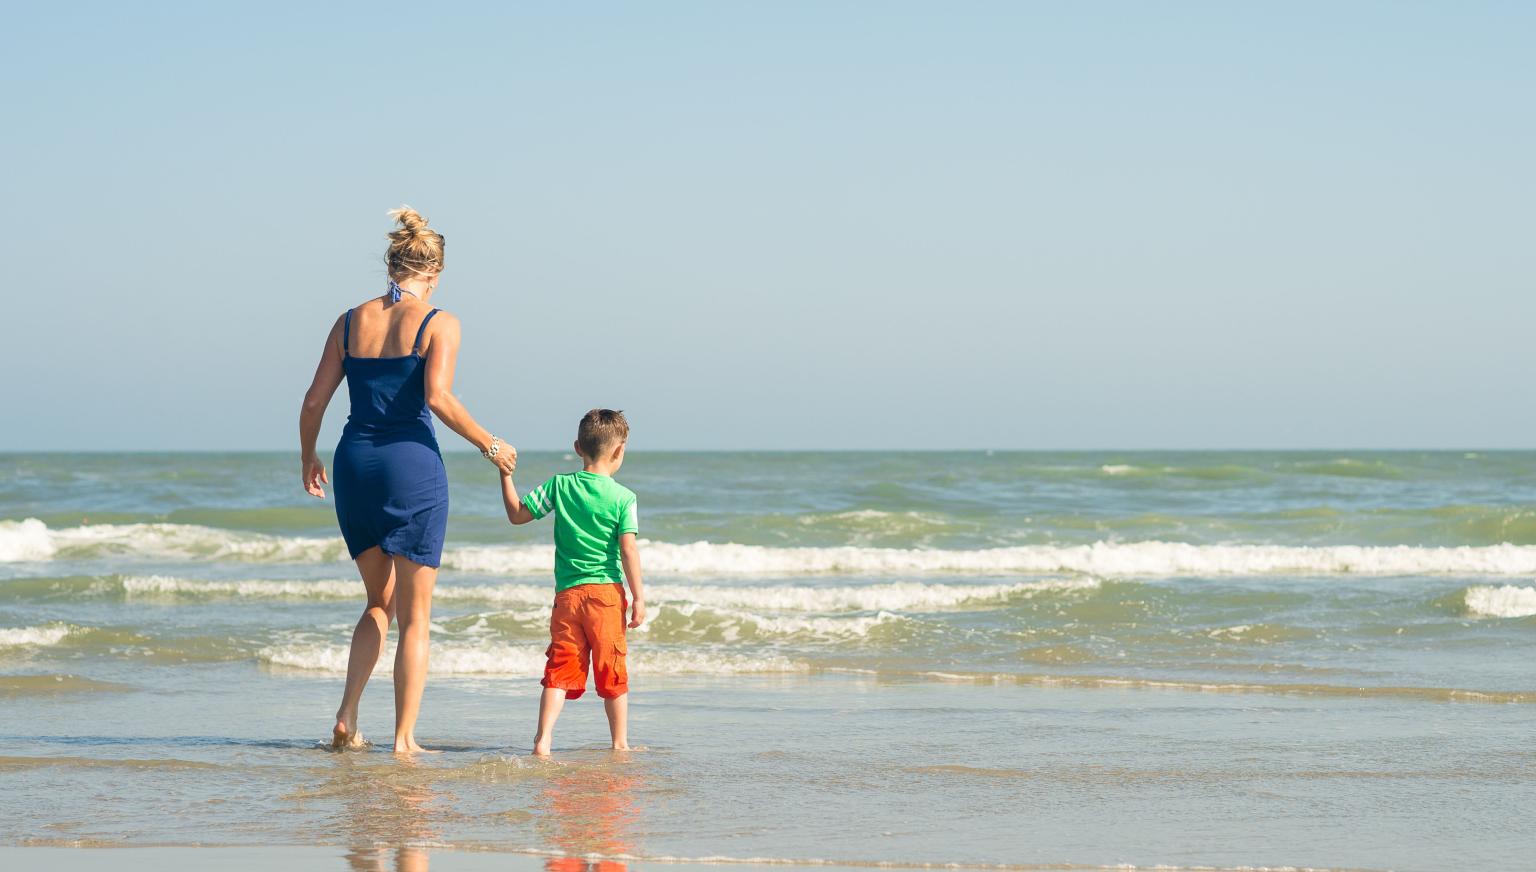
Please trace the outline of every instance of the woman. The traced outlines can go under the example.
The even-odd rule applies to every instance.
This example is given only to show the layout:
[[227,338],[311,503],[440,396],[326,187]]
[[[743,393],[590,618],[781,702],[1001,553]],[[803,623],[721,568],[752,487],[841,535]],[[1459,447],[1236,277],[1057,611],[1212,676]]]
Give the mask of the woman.
[[413,734],[427,671],[431,601],[449,513],[446,475],[428,409],[505,472],[515,470],[517,452],[480,426],[451,392],[461,329],[456,318],[428,305],[444,266],[444,240],[418,213],[406,206],[390,213],[398,222],[385,257],[390,291],[345,313],[333,325],[300,414],[303,487],[311,494],[323,498],[327,474],[315,448],[325,409],[344,376],[348,380],[351,412],[334,456],[337,515],[341,531],[366,587],[367,604],[353,634],[346,684],[332,733],[336,750],[364,745],[356,727],[360,696],[381,654],[390,621],[398,615],[400,634],[394,669],[396,718],[394,744],[396,754],[422,751]]

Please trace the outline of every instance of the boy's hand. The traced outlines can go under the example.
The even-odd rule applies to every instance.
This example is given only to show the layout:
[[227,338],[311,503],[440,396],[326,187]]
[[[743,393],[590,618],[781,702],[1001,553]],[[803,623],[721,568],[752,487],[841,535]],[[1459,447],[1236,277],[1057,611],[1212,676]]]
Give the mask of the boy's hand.
[[646,616],[646,608],[643,599],[635,599],[631,605],[632,617],[627,626],[632,629],[640,627]]

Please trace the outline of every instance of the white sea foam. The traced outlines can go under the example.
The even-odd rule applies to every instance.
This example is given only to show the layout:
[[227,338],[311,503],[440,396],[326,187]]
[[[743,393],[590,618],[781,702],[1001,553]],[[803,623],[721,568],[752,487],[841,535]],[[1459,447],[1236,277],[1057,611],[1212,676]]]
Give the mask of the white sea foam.
[[1109,475],[1124,475],[1135,471],[1138,467],[1122,464],[1105,464],[1100,467],[1100,471],[1104,474]]
[[[845,574],[878,575],[958,573],[981,575],[1079,573],[1096,576],[1129,577],[1296,574],[1309,575],[1536,575],[1536,546],[1499,545],[1462,547],[1205,545],[1151,541],[1135,543],[1099,543],[1077,546],[1023,546],[973,550],[899,549],[853,547],[789,548],[703,543],[686,544],[645,543],[646,568],[657,574],[691,576]],[[445,564],[462,570],[490,573],[527,574],[542,558],[517,545],[456,550],[445,556]],[[547,563],[536,571],[548,572]]]
[[74,631],[72,627],[62,624],[51,624],[42,626],[0,629],[0,648],[35,647],[44,647],[57,644]]
[[746,629],[761,635],[778,636],[812,636],[827,639],[843,639],[864,638],[876,627],[906,620],[902,616],[884,610],[874,615],[852,616],[768,616],[742,611],[704,606],[694,603],[679,604],[662,604],[657,611],[658,618],[670,611],[686,619],[698,618],[712,629],[721,632],[725,641],[736,641]]
[[49,530],[42,521],[35,519],[27,519],[20,521],[0,521],[0,562],[12,562],[46,560],[54,555],[55,547]]
[[[34,518],[19,522],[0,522],[0,561],[35,560],[123,555],[165,558],[207,559],[264,562],[313,562],[345,559],[348,555],[340,538],[284,537],[184,524],[102,524],[50,529]],[[21,545],[14,554],[7,544],[7,535],[20,530]]]
[[[1150,541],[1069,546],[1044,545],[962,550],[843,547],[777,547],[706,543],[644,542],[645,564],[653,575],[703,577],[818,574],[909,575],[956,573],[988,575],[1072,573],[1125,577],[1297,574],[1308,575],[1536,575],[1536,546],[1501,545],[1460,547],[1211,545]],[[34,520],[0,523],[0,561],[88,557],[119,554],[158,558],[268,562],[332,562],[345,560],[347,554],[339,539],[273,536],[189,525],[163,524],[97,525],[50,530]],[[548,577],[554,564],[552,545],[457,546],[444,553],[444,566],[461,571],[517,577]]]
[[[837,587],[696,585],[647,585],[647,598],[654,604],[692,604],[712,607],[819,613],[845,611],[918,611],[1001,602],[1048,593],[1093,590],[1099,586],[1097,579],[1076,577],[1005,584],[957,584],[906,582]],[[157,576],[126,576],[119,581],[123,592],[131,596],[159,597],[227,597],[261,599],[359,599],[363,594],[360,580],[204,580]],[[439,601],[479,602],[510,606],[548,606],[554,598],[549,582],[484,585],[439,584],[433,595]]]
[[363,590],[361,580],[280,581],[262,580],[220,581],[190,579],[153,575],[149,576],[126,576],[119,582],[125,594],[141,596],[230,597],[266,599],[300,598],[305,599],[354,599],[362,596]]
[[[807,666],[777,655],[752,656],[693,650],[636,652],[628,656],[631,672],[655,674],[699,674],[726,675],[760,673],[790,673],[807,671]],[[447,643],[433,642],[431,653],[431,669],[434,674],[475,674],[539,676],[545,665],[544,646]],[[267,647],[257,654],[259,660],[274,666],[345,674],[350,650],[344,645],[294,643]],[[387,672],[392,668],[394,654],[392,646],[381,658],[378,671]]]
[[[363,597],[363,584],[357,579],[287,580],[205,580],[156,575],[123,577],[119,583],[121,591],[131,596],[183,598],[222,597],[272,599],[354,600]],[[519,584],[483,585],[439,584],[434,591],[434,599],[441,601],[462,601],[512,605],[550,604],[553,597],[551,584]]]
[[1464,595],[1467,612],[1473,615],[1504,618],[1525,617],[1536,615],[1536,588],[1507,585],[1497,587],[1480,585],[1467,588]]
[[1094,590],[1101,582],[1092,578],[1061,578],[1019,583],[986,585],[907,582],[854,586],[822,587],[786,586],[754,587],[732,586],[657,586],[651,595],[658,601],[686,601],[715,606],[803,612],[829,612],[851,610],[917,611],[1001,601],[1043,593]]
[[797,523],[808,525],[820,523],[829,520],[862,521],[912,520],[940,523],[943,521],[913,511],[899,512],[891,512],[874,509],[858,509],[826,514],[805,515],[796,519]]

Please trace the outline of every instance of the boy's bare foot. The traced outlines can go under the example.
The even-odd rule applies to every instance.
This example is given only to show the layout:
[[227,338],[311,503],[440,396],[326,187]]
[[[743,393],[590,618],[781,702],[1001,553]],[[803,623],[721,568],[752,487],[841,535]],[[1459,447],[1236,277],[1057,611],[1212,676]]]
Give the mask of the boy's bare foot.
[[543,757],[547,757],[551,756],[551,750],[552,740],[547,738],[543,739],[536,737],[532,753],[534,756]]
[[611,750],[618,751],[629,751],[631,748],[626,741],[617,741],[612,744]]

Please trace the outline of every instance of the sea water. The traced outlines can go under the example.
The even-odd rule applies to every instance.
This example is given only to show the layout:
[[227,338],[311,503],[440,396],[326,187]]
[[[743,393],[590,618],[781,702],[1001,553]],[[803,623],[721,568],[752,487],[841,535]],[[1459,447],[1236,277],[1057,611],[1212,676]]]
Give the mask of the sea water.
[[[552,595],[550,530],[505,524],[494,470],[478,457],[448,454],[453,509],[434,609],[431,675],[417,735],[443,753],[403,762],[386,753],[393,715],[387,653],[364,697],[360,727],[383,747],[344,755],[324,751],[363,594],[326,503],[302,494],[292,454],[0,455],[0,841],[10,845],[335,846],[337,868],[373,868],[382,848],[602,857],[628,862],[715,861],[1002,865],[1020,868],[1183,867],[1527,869],[1536,857],[1536,453],[650,453],[636,450],[618,477],[638,494],[650,620],[631,636],[633,754],[610,755],[600,704],[569,703],[549,762],[528,756]],[[523,454],[518,478],[524,489],[577,463],[568,454]]]

